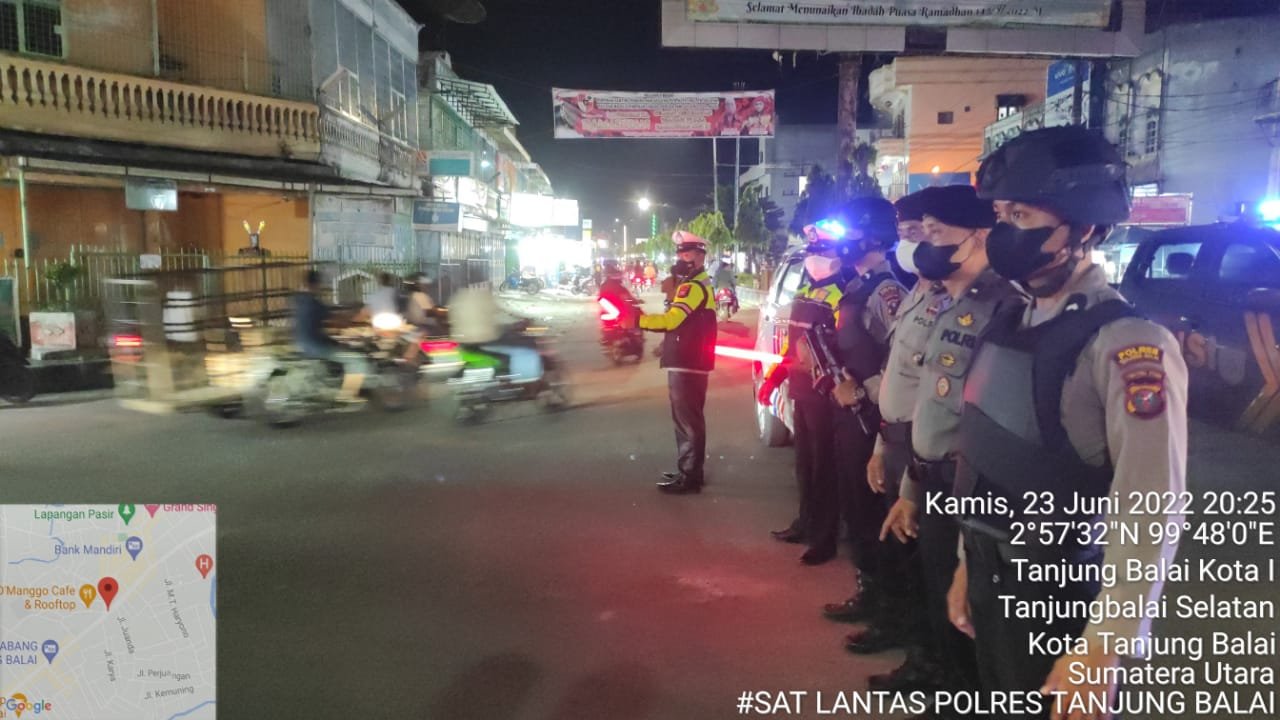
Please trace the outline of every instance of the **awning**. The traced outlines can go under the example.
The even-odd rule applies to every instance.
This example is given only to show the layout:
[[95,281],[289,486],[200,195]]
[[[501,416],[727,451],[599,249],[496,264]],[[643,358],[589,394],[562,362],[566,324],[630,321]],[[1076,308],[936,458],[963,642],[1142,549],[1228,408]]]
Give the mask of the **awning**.
[[449,77],[437,77],[435,91],[464,119],[475,128],[517,126],[519,122],[510,110],[492,85]]

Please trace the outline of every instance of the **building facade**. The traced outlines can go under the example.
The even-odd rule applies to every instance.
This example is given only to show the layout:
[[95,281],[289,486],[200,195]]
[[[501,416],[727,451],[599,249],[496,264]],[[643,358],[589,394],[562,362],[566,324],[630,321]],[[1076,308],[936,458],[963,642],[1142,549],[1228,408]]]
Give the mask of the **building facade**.
[[884,124],[894,130],[876,141],[878,176],[886,196],[892,199],[932,184],[970,183],[983,155],[985,129],[998,118],[1044,99],[1047,60],[967,57],[901,57],[871,73],[869,93],[873,107],[884,116]]
[[[747,168],[739,179],[739,189],[754,184],[761,188],[762,197],[766,197],[784,211],[784,218],[791,218],[811,170],[818,166],[828,173],[835,174],[839,167],[838,157],[840,144],[838,127],[834,124],[808,124],[786,125],[778,125],[774,139],[758,141],[759,151],[756,163]],[[855,143],[871,145],[886,131],[882,129],[857,128]]]

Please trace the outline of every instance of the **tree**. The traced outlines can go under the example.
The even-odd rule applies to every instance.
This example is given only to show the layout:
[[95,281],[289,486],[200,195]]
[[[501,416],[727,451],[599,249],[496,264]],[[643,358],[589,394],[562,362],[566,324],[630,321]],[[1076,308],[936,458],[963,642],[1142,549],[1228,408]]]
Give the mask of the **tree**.
[[852,157],[852,164],[854,172],[848,192],[848,196],[852,198],[863,197],[884,197],[878,182],[870,171],[870,167],[875,163],[878,154],[874,147],[864,143],[858,146],[854,151]]
[[754,273],[759,259],[770,251],[773,234],[769,228],[763,203],[768,202],[762,195],[762,188],[757,184],[753,183],[745,187],[740,198],[739,221],[734,233],[740,251],[748,256],[746,272]]
[[709,254],[722,252],[733,244],[733,236],[725,224],[724,217],[721,212],[708,211],[701,214],[692,220],[688,226],[688,230],[706,240],[709,246],[708,250]]
[[788,229],[792,234],[801,235],[804,227],[818,221],[838,207],[840,197],[835,178],[821,168],[821,166],[815,165],[807,176],[806,186],[796,206]]

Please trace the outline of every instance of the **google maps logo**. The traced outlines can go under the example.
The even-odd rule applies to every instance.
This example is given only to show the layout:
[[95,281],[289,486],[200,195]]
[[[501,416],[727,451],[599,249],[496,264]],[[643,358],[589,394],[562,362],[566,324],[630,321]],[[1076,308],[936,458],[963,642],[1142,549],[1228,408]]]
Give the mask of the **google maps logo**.
[[34,701],[29,701],[23,693],[15,693],[8,697],[0,696],[0,717],[5,717],[7,712],[13,712],[18,718],[22,717],[23,713],[29,710],[35,715],[39,715],[45,712],[51,712],[52,704],[44,700]]

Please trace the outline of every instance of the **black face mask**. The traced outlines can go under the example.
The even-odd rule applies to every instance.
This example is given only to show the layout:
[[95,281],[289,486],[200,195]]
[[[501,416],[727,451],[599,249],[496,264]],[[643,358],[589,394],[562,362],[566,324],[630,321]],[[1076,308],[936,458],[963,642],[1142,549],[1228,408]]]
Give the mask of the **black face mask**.
[[671,274],[678,278],[686,278],[692,276],[694,269],[693,263],[686,260],[678,260],[671,268]]
[[1055,268],[1044,278],[1047,282],[1037,287],[1027,285],[1026,280],[1053,261],[1055,254],[1044,252],[1041,248],[1060,226],[1022,229],[1007,223],[998,223],[988,237],[988,257],[992,269],[1005,278],[1019,283],[1032,295],[1038,297],[1049,297],[1060,291],[1075,270],[1072,262],[1065,262]]
[[943,280],[951,275],[961,267],[961,263],[952,262],[952,258],[964,242],[955,245],[943,246],[936,245],[928,241],[920,241],[913,254],[913,259],[920,276],[928,280],[935,281]]

